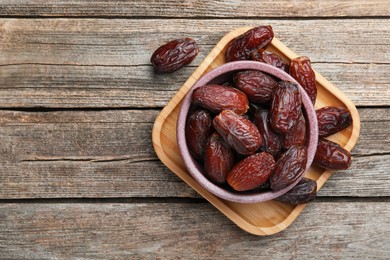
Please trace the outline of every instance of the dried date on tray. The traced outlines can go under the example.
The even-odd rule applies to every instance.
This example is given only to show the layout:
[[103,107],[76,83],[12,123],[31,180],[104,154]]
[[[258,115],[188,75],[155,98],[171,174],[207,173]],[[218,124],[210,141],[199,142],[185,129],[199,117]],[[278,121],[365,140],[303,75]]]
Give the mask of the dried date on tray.
[[271,155],[265,152],[261,152],[248,157],[237,163],[229,173],[227,179],[228,184],[232,187],[237,191],[246,191],[254,189],[260,186],[267,181],[273,170],[275,165],[275,161]]
[[275,198],[275,200],[289,204],[294,205],[296,205],[306,203],[312,200],[316,197],[317,191],[317,185],[316,181],[310,180],[312,179],[302,178],[294,188],[279,197]]
[[248,70],[246,71],[242,71],[235,74],[233,78],[234,84],[238,89],[245,93],[250,101],[257,103],[265,103],[271,100],[278,83],[276,80],[262,72],[255,70]]
[[326,137],[346,128],[352,124],[352,117],[350,111],[342,107],[338,107],[328,106],[317,110],[316,114],[318,122],[319,137]]
[[250,155],[256,152],[260,147],[262,143],[262,139],[258,130],[256,126],[249,120],[242,116],[241,116],[230,110],[224,110],[217,116],[213,120],[213,125],[215,129],[229,145],[231,147],[240,154],[245,155]]
[[190,152],[193,157],[199,160],[203,159],[204,146],[206,142],[208,137],[212,134],[212,119],[210,115],[207,111],[203,110],[195,110],[188,118],[186,124],[185,135],[186,133],[186,141]]
[[190,38],[184,38],[171,41],[159,47],[153,54],[150,60],[154,67],[156,73],[167,73],[175,71],[184,66],[192,62],[199,52],[199,48],[194,40]]
[[303,56],[291,60],[290,65],[290,75],[301,85],[308,95],[313,104],[315,104],[317,93],[316,81],[315,74],[311,66],[311,63],[309,58],[305,56]]
[[289,64],[276,54],[272,52],[261,49],[260,49],[253,51],[251,54],[251,59],[257,61],[269,64],[270,65],[274,66],[283,70],[287,73],[289,73]]
[[234,165],[234,155],[233,151],[225,142],[218,133],[213,133],[209,138],[206,143],[205,147],[204,160],[204,164],[206,176],[215,183],[222,184],[226,182],[227,175],[231,169]]
[[307,148],[304,146],[298,146],[294,145],[286,152],[279,159],[276,163],[274,171],[270,178],[271,189],[275,191],[280,190],[288,186],[296,181],[304,172],[306,168],[307,158]]
[[289,128],[290,128],[296,123],[299,118],[301,114],[301,109],[302,99],[300,91],[297,85],[294,83],[286,81],[280,81],[276,90],[274,94],[270,114],[270,121],[272,126],[275,131],[280,133],[285,134]]
[[228,62],[240,60],[249,60],[251,52],[260,48],[265,49],[271,42],[274,36],[274,33],[271,26],[260,26],[249,30],[243,34],[237,37],[232,41],[228,47],[226,54],[226,61]]
[[198,88],[194,90],[192,97],[192,103],[200,106],[206,109],[215,114],[217,114],[224,110],[231,110],[238,114],[242,115],[246,113],[249,107],[249,102],[247,96],[242,92],[237,89],[225,86],[217,85],[206,85]]
[[349,168],[351,164],[351,157],[349,152],[336,143],[322,138],[320,138],[318,142],[316,153],[314,158],[314,162],[319,166],[326,169],[343,170]]

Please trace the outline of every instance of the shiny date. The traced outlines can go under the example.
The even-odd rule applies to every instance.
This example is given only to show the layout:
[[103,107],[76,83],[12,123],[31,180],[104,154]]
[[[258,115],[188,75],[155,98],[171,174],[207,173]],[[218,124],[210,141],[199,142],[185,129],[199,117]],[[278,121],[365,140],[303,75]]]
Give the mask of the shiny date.
[[273,170],[275,166],[275,162],[272,156],[265,152],[261,152],[248,157],[237,163],[229,173],[227,179],[228,184],[236,191],[246,191],[251,190],[257,188],[267,181]]
[[253,102],[258,103],[265,103],[271,100],[278,83],[275,79],[259,71],[253,70],[246,70],[248,71],[243,71],[236,73],[233,79],[235,87],[237,88],[247,95],[248,99]]
[[346,128],[352,124],[352,118],[351,113],[347,109],[340,107],[336,107],[329,106],[316,110],[316,114],[318,122],[319,137],[326,137]]
[[317,191],[317,185],[316,181],[310,180],[312,179],[302,178],[295,187],[294,187],[289,191],[281,196],[276,198],[275,200],[286,203],[292,205],[297,205],[306,203],[311,201],[316,197]]
[[218,133],[213,133],[209,138],[206,143],[205,147],[204,158],[204,164],[206,176],[213,182],[218,184],[222,184],[226,182],[227,175],[231,169],[234,165],[234,154],[231,149],[220,136]]
[[314,158],[314,162],[319,166],[326,169],[341,170],[348,169],[351,164],[351,157],[349,152],[336,143],[322,138],[320,138],[318,142],[316,153]]
[[317,94],[316,79],[315,74],[311,66],[311,63],[309,58],[305,56],[303,56],[291,60],[290,65],[290,75],[301,85],[308,95],[314,105],[316,100]]
[[258,129],[262,138],[263,145],[264,151],[265,151],[275,157],[279,156],[282,146],[282,136],[274,131],[270,124],[269,120],[269,116],[268,110],[265,110],[259,109],[255,112],[253,121],[256,126]]
[[242,115],[246,113],[249,107],[249,102],[247,96],[242,92],[237,89],[225,86],[217,85],[206,85],[198,88],[194,90],[192,97],[192,103],[200,106],[206,109],[215,114],[219,113],[223,110],[231,110],[238,114]]
[[189,116],[186,123],[186,127],[185,131],[188,148],[190,152],[193,157],[200,160],[203,158],[204,146],[206,142],[208,137],[212,134],[212,119],[210,115],[207,111],[203,110],[196,110]]
[[274,94],[270,114],[270,121],[272,126],[275,131],[282,134],[286,134],[287,130],[293,126],[297,121],[301,114],[301,109],[302,99],[300,91],[297,85],[294,83],[286,81],[280,81]]
[[250,53],[255,50],[261,48],[265,49],[271,42],[274,36],[274,33],[271,26],[260,26],[249,30],[243,34],[239,36],[232,41],[228,47],[226,54],[226,61],[228,62],[240,60],[246,60],[250,59]]
[[192,62],[199,52],[199,48],[194,40],[190,38],[184,38],[171,41],[159,47],[153,54],[150,60],[154,67],[156,73],[167,73],[175,71],[184,66]]
[[298,119],[294,125],[286,131],[286,135],[284,137],[284,148],[287,149],[294,145],[305,145],[306,141],[306,120],[304,115],[302,111],[301,111]]
[[242,116],[241,116],[230,110],[223,110],[219,115],[215,117],[213,121],[213,125],[215,129],[229,145],[231,147],[238,153],[244,155],[250,155],[256,152],[260,147],[262,143],[262,139],[258,130],[254,124],[249,120]]
[[289,73],[289,64],[276,54],[272,52],[261,49],[260,49],[253,51],[251,54],[251,59],[256,61],[263,62],[281,69],[288,73]]
[[280,190],[290,185],[296,181],[304,172],[306,168],[307,158],[307,148],[304,146],[298,146],[294,145],[282,155],[276,163],[274,171],[270,178],[271,189],[275,191]]

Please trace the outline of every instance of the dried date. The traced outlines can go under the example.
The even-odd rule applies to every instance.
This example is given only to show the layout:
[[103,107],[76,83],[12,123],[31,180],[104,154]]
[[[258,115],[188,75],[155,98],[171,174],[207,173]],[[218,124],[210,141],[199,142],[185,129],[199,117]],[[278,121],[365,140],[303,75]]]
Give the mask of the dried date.
[[186,127],[185,131],[188,148],[190,152],[193,157],[200,160],[203,158],[204,146],[206,142],[208,137],[212,134],[212,119],[210,115],[207,111],[203,110],[196,110],[189,116],[186,123]]
[[309,58],[305,56],[303,56],[291,60],[290,65],[290,75],[301,85],[308,95],[313,104],[315,104],[317,93],[316,81],[315,74],[311,66],[311,63]]
[[319,166],[326,169],[340,170],[344,170],[349,168],[351,164],[351,157],[349,152],[336,143],[322,138],[320,138],[318,142],[316,153],[314,158],[314,162]]
[[306,203],[311,201],[316,197],[317,191],[317,185],[316,181],[310,180],[312,179],[302,178],[298,183],[296,186],[286,193],[281,196],[276,198],[275,200],[289,204],[293,205],[297,205]]
[[199,48],[194,40],[190,38],[184,38],[171,41],[159,47],[153,54],[150,60],[154,67],[156,73],[167,73],[175,71],[184,66],[192,62],[199,52]]
[[233,78],[234,84],[238,89],[245,93],[250,101],[257,103],[265,103],[271,100],[278,83],[276,80],[262,72],[255,70],[248,70],[246,71],[242,71],[235,74]]
[[237,89],[225,86],[217,85],[206,85],[198,88],[194,90],[192,97],[192,103],[200,106],[206,109],[215,114],[219,113],[223,110],[231,110],[238,114],[242,115],[246,113],[249,107],[249,102],[247,96],[242,92]]
[[285,136],[284,137],[284,148],[287,149],[294,145],[305,145],[306,141],[306,120],[304,115],[302,111],[301,111],[298,119],[294,125],[290,128],[287,131]]
[[213,121],[213,125],[215,129],[229,145],[231,147],[240,154],[245,155],[250,155],[256,152],[260,147],[262,143],[262,139],[258,130],[254,124],[243,116],[241,116],[230,110],[223,110],[219,115],[215,117]]
[[259,49],[252,52],[251,53],[251,59],[257,61],[269,64],[270,65],[274,66],[283,70],[287,73],[289,73],[289,64],[276,54],[272,52],[263,50],[264,49]]
[[352,124],[352,118],[351,113],[347,109],[340,107],[336,107],[329,106],[316,110],[316,114],[318,122],[319,137],[325,137],[331,135],[341,130],[346,128]]
[[215,133],[210,136],[205,145],[204,162],[206,176],[215,183],[222,184],[226,182],[227,175],[231,169],[234,165],[234,154],[231,149],[220,136],[218,133]]
[[227,50],[226,55],[226,61],[228,62],[240,60],[246,60],[250,59],[250,53],[255,50],[262,48],[265,49],[271,42],[274,36],[274,33],[271,26],[260,26],[249,30],[243,34],[235,38],[230,44]]
[[300,91],[297,85],[294,83],[286,81],[280,81],[274,94],[270,114],[270,121],[272,126],[275,131],[282,134],[286,134],[287,130],[293,126],[297,121],[301,114],[301,109],[302,99]]
[[282,136],[275,132],[271,126],[269,120],[269,114],[267,110],[258,109],[254,115],[254,117],[253,121],[259,131],[261,136],[262,136],[262,140],[264,151],[265,151],[275,157],[279,156],[282,146]]
[[307,148],[304,146],[300,146],[294,145],[282,155],[276,163],[274,171],[270,178],[271,189],[275,191],[280,190],[292,184],[305,172],[307,160]]
[[260,186],[267,181],[273,170],[275,166],[275,162],[272,156],[268,153],[262,152],[263,153],[258,153],[248,157],[236,164],[233,168],[228,174],[227,181],[230,186],[237,191],[246,191],[254,189]]

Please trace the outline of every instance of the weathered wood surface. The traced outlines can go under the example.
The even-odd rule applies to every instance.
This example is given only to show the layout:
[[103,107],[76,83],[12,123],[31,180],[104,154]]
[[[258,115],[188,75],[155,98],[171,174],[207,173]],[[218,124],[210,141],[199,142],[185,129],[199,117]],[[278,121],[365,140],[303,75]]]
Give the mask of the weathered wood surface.
[[[2,142],[0,153],[0,199],[20,198],[109,197],[197,197],[196,193],[159,162],[152,147],[151,134],[153,123],[159,111],[155,110],[67,111],[33,112],[4,111],[0,112],[0,138]],[[352,167],[346,171],[339,172],[332,177],[321,191],[318,196],[390,196],[390,177],[387,173],[390,168],[390,115],[387,108],[380,109],[359,109],[362,128],[361,136],[353,152],[354,157]]]
[[[151,66],[95,66],[22,64],[20,65],[0,66],[0,107],[65,107],[69,108],[76,107],[131,107],[150,108],[163,107],[183,84],[195,68],[193,66],[184,68],[172,74],[155,75]],[[387,75],[390,71],[390,64],[350,64],[328,63],[313,63],[314,68],[338,87],[358,106],[390,106],[390,80]]]
[[[289,47],[297,53],[309,56],[313,62],[316,69],[345,92],[357,105],[390,106],[389,80],[386,76],[390,70],[390,33],[387,19],[315,20],[213,20],[212,24],[208,20],[160,19],[155,20],[133,19],[126,20],[86,19],[0,19],[1,40],[0,45],[0,107],[162,107],[183,83],[225,33],[235,28],[247,25],[264,24],[270,23],[274,26],[276,35]],[[201,46],[201,52],[190,66],[169,75],[155,75],[149,61],[152,52],[164,41],[189,35],[195,38]],[[158,23],[158,27],[150,25]]]
[[[144,258],[148,259],[201,258],[269,258],[312,259],[321,256],[336,259],[355,258],[359,259],[388,258],[390,254],[389,224],[390,114],[389,70],[390,62],[389,0],[299,1],[211,1],[113,1],[3,0],[0,4],[0,183],[0,259],[30,258]],[[296,53],[309,56],[317,70],[343,91],[358,106],[362,121],[361,137],[353,152],[353,166],[348,170],[335,173],[321,190],[315,202],[311,203],[291,226],[279,234],[260,238],[245,233],[209,204],[200,199],[196,193],[159,162],[152,148],[151,133],[153,122],[158,113],[224,34],[238,27],[271,24],[277,37]],[[168,75],[155,75],[149,61],[151,53],[165,41],[186,36],[195,38],[202,50],[190,66]]]
[[388,19],[366,19],[304,20],[234,19],[230,20],[218,19],[213,20],[201,19],[0,19],[1,40],[0,45],[2,53],[0,60],[0,65],[25,63],[40,64],[96,65],[130,66],[150,64],[149,60],[152,52],[163,43],[174,38],[186,37],[193,37],[199,44],[202,51],[194,61],[194,65],[199,64],[224,34],[239,27],[272,24],[276,36],[297,54],[308,55],[314,62],[335,63],[384,63],[389,64],[390,54]]
[[249,17],[320,17],[369,16],[388,16],[390,11],[388,0],[374,0],[370,1],[358,0],[346,0],[316,1],[312,0],[304,1],[291,1],[285,0],[273,1],[268,3],[263,1],[232,1],[226,0],[208,1],[204,0],[198,1],[176,1],[172,0],[166,1],[161,0],[157,1],[145,1],[141,0],[123,1],[117,0],[113,1],[95,0],[80,1],[38,0],[33,1],[19,0],[2,0],[0,4],[0,15],[5,16],[59,16],[76,17],[80,16],[117,17],[184,17],[215,17],[226,18]]
[[319,200],[311,203],[290,227],[278,234],[267,237],[258,237],[245,233],[223,216],[209,204],[205,203],[78,203],[71,204],[65,203],[0,204],[0,248],[2,258],[89,258],[98,259],[135,257],[151,259],[160,258],[166,259],[181,258],[202,258],[255,259],[261,258],[278,259],[316,259],[320,256],[331,259],[358,258],[356,259],[387,258],[390,254],[390,209],[387,202],[344,201],[328,202]]

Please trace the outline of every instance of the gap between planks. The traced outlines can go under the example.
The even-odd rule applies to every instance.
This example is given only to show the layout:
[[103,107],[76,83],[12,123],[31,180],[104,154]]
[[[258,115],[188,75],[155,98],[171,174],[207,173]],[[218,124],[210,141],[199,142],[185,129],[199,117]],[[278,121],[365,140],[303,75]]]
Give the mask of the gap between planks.
[[[82,204],[86,203],[90,204],[103,203],[110,204],[114,203],[119,204],[131,204],[162,203],[209,203],[202,197],[191,198],[189,197],[121,197],[116,197],[104,198],[98,197],[96,198],[42,198],[4,199],[0,199],[0,204],[6,204],[15,203],[24,204],[28,203],[43,204],[71,204]],[[371,202],[375,203],[380,202],[390,202],[390,196],[374,197],[364,197],[344,196],[336,197],[329,196],[325,197],[316,197],[313,202],[320,203],[332,202],[339,203],[354,203]]]
[[171,16],[114,16],[81,16],[57,15],[59,16],[47,15],[28,16],[20,15],[0,15],[0,19],[75,19],[90,19],[113,20],[131,20],[129,19],[138,20],[173,20],[177,19],[186,20],[218,20],[222,19],[227,20],[236,20],[240,19],[251,20],[259,20],[261,19],[286,21],[297,20],[347,20],[382,19],[389,19],[390,16],[386,15],[380,16],[375,15],[375,16],[314,16],[306,17],[302,16],[292,17],[284,17],[262,16],[239,16],[233,17],[217,16],[213,17],[209,16],[193,16],[189,17]]

